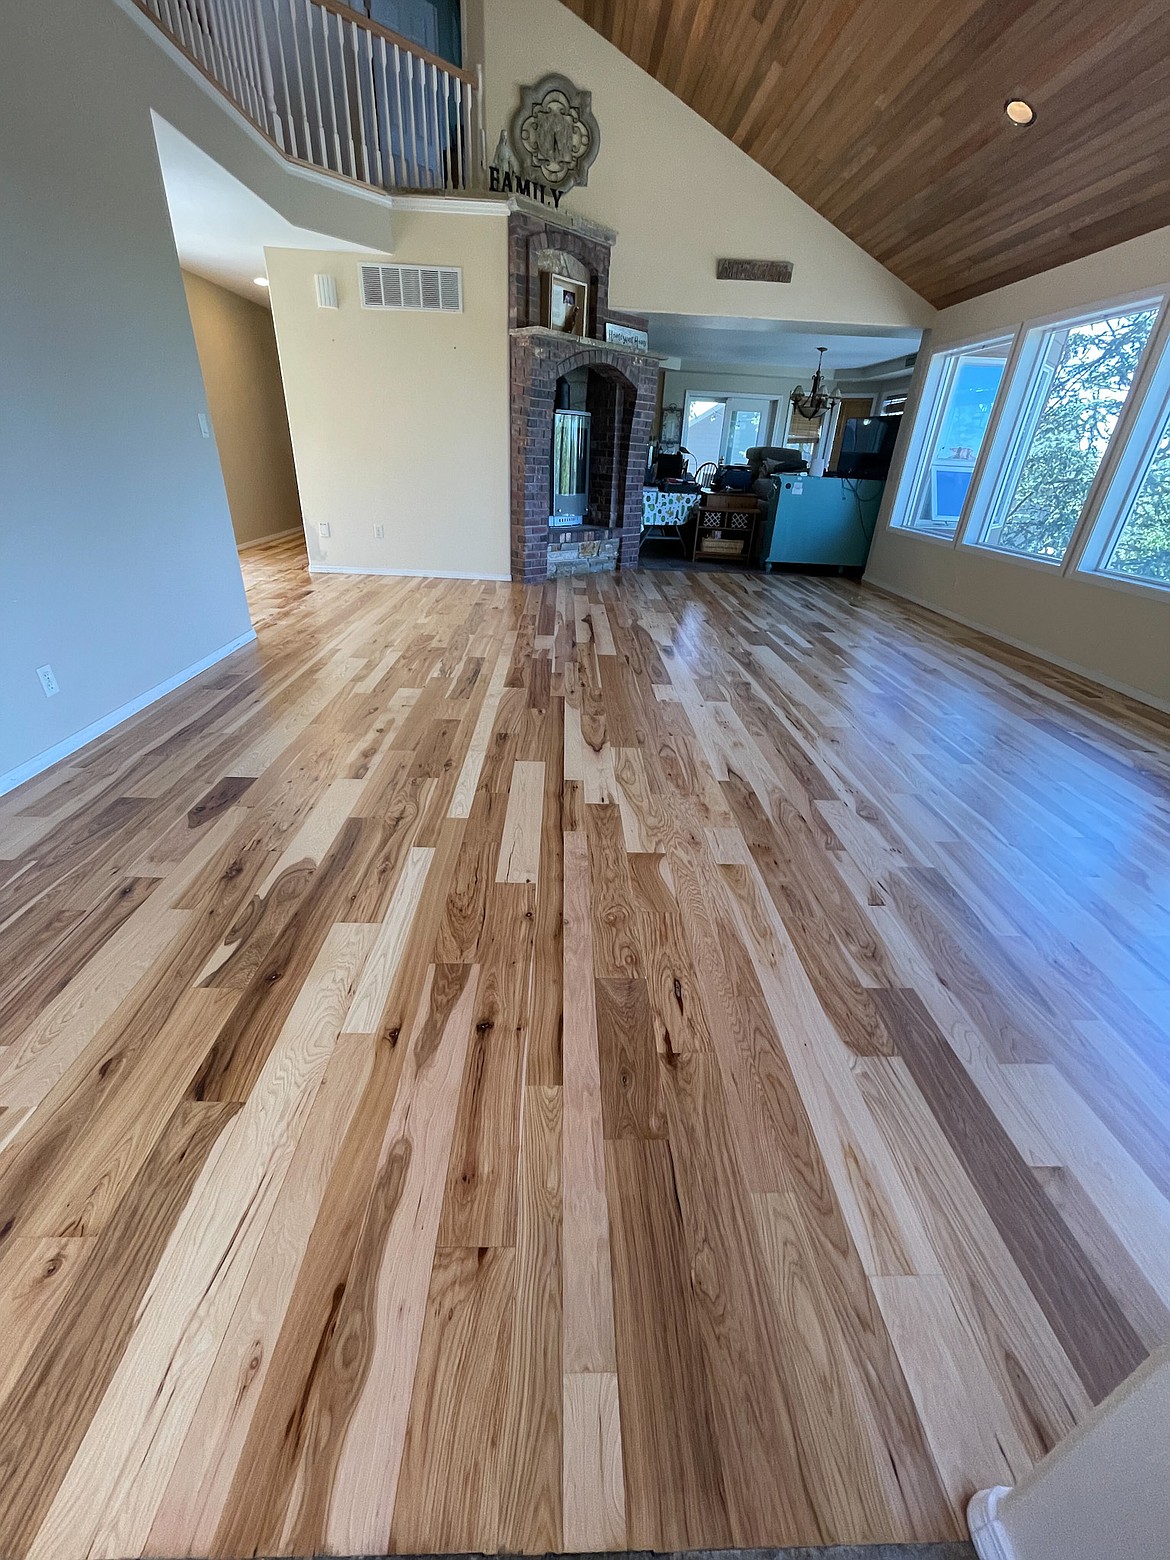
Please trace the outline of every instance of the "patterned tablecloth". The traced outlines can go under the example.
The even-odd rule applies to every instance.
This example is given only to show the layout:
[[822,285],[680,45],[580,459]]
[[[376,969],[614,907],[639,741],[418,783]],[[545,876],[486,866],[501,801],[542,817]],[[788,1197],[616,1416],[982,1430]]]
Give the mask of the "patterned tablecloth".
[[662,526],[681,526],[686,520],[692,507],[697,503],[699,495],[695,493],[667,491],[646,487],[643,491],[642,528]]

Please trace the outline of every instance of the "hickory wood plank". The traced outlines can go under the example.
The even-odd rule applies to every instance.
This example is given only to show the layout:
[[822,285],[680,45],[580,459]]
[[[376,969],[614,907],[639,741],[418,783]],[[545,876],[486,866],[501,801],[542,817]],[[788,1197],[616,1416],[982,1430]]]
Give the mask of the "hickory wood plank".
[[253,1092],[213,1149],[146,1291],[131,1340],[38,1533],[32,1553],[50,1555],[87,1544],[105,1553],[141,1552],[214,1361],[214,1348],[237,1303],[333,1048],[373,933],[369,927],[339,927],[329,936]]
[[687,1249],[670,1151],[664,1140],[625,1138],[605,1143],[606,1179],[609,1208],[627,1543],[640,1549],[653,1542],[669,1549],[724,1548],[735,1542],[719,1447],[719,1425],[713,1410],[699,1317],[692,1298]]
[[753,868],[722,868],[734,899],[734,914],[817,1144],[867,1275],[938,1272],[938,1259],[913,1198],[858,1089],[848,1054],[816,998],[804,969]]
[[562,1490],[563,1540],[566,1550],[583,1553],[626,1548],[625,1502],[617,1373],[613,1372],[565,1374],[563,1415],[564,1469]]
[[475,1017],[469,1045],[447,1171],[439,1238],[440,1246],[512,1246],[515,1241],[517,1210],[517,1160],[530,1007],[530,993],[535,923],[535,890],[526,884],[493,884],[489,887],[481,946]]
[[1013,1419],[1016,1435],[1036,1461],[1084,1419],[1091,1406],[1089,1396],[1036,1298],[1017,1267],[989,1213],[973,1190],[963,1167],[900,1058],[861,1058],[855,1069],[859,1087],[920,1208],[953,1299],[978,1346]]
[[1145,1359],[1145,1348],[1087,1258],[1041,1192],[1025,1164],[914,993],[902,989],[876,994],[897,1037],[899,1051],[934,1116],[964,1165],[1014,1259],[1095,1402],[1105,1396]]
[[464,1247],[439,1249],[431,1277],[411,1411],[394,1508],[391,1543],[398,1552],[416,1553],[433,1541],[447,1552],[467,1552],[472,1542],[484,1542],[489,1550],[499,1547],[501,1484],[497,1447],[501,1439],[513,1334],[516,1253],[512,1248]]
[[191,1545],[210,1551],[295,1284],[334,1166],[373,1070],[375,1041],[371,1035],[341,1033],[312,1103],[290,1165],[219,1347],[172,1473],[154,1512],[146,1547],[153,1553],[167,1554]]
[[47,1006],[23,1033],[15,1037],[0,1062],[0,1105],[35,1109],[78,1058],[139,982],[149,978],[152,967],[184,929],[190,920],[186,912],[170,910],[159,913],[147,902],[134,913]]
[[434,850],[411,847],[389,905],[367,959],[344,1025],[346,1032],[373,1033],[377,1026],[402,959],[406,944],[434,858]]
[[748,1197],[724,1103],[718,1061],[694,1054],[668,1060],[662,1067],[674,1185],[681,1215],[682,1236],[691,1277],[691,1300],[703,1351],[728,1517],[736,1546],[756,1546],[773,1536],[782,1544],[816,1542],[833,1530],[835,1489],[826,1489],[809,1435],[814,1423],[794,1406],[787,1370],[787,1349],[767,1293]]
[[588,852],[585,836],[578,831],[564,837],[564,917],[563,971],[564,993],[562,1232],[563,1259],[563,1365],[566,1378],[581,1372],[616,1372],[608,1212],[606,1196],[602,1098],[591,927]]
[[536,884],[539,876],[545,769],[543,762],[517,761],[513,766],[495,881],[502,883]]
[[958,1310],[945,1278],[936,1275],[874,1277],[872,1287],[914,1399],[940,1476],[958,1521],[962,1521],[970,1498],[979,1489],[1016,1484],[1032,1464],[1014,1429],[1011,1416]]
[[[237,1107],[228,1104],[182,1103],[103,1234],[95,1239],[87,1283],[71,1286],[0,1406],[0,1465],[5,1498],[0,1505],[0,1553],[29,1554],[133,1334],[139,1306],[195,1183]],[[78,1553],[82,1535],[66,1533],[57,1554]]]
[[498,1538],[501,1547],[513,1552],[542,1554],[562,1548],[562,1452],[563,1375],[561,1265],[562,1184],[562,1090],[554,1087],[529,1086],[525,1087],[519,1172],[520,1188],[514,1270],[515,1290],[507,1380],[495,1478],[499,1489]]
[[784,1366],[796,1411],[816,1405],[807,1423],[801,1418],[801,1440],[807,1447],[806,1462],[824,1533],[836,1543],[864,1543],[893,1534],[906,1543],[947,1531],[949,1508],[886,1328],[830,1190],[816,1201],[785,1193],[751,1194],[761,1261],[771,1303],[785,1343]]
[[[302,1537],[302,1548],[332,1548],[337,1552],[375,1552],[388,1544],[423,1327],[429,1280],[441,1213],[442,1171],[450,1146],[461,1075],[472,1028],[480,972],[477,967],[436,967],[415,1030],[383,1144],[375,1189],[355,1257],[354,1283],[339,1315],[331,1372],[321,1380],[316,1411],[327,1425],[344,1424],[344,1432],[314,1451],[313,1465],[298,1480],[301,1511],[296,1521],[286,1520],[286,1531]],[[349,1339],[360,1349],[356,1363],[350,1356]]]

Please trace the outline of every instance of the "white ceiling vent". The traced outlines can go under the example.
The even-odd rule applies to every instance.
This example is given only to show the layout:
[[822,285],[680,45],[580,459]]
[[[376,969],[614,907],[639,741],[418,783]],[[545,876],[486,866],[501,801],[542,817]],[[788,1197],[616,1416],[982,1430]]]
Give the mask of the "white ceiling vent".
[[362,307],[447,312],[462,312],[461,270],[457,268],[363,264],[361,268]]

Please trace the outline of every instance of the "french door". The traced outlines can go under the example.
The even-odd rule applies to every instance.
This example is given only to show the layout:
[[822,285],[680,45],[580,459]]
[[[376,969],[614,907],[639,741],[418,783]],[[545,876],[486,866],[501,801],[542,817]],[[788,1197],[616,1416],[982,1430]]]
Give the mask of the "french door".
[[722,395],[693,392],[686,395],[682,442],[695,469],[709,462],[726,465],[743,465],[749,448],[768,444],[771,438],[776,402],[764,397]]

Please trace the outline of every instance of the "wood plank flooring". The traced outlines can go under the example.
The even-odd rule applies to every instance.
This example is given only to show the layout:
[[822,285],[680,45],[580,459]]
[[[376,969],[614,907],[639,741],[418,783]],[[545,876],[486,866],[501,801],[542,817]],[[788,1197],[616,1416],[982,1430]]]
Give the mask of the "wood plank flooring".
[[1155,1347],[1170,1339],[1170,721],[850,582],[651,571],[544,585],[307,576],[301,549],[281,543],[246,555],[258,642],[0,802],[0,1554],[4,1560],[434,1551],[673,1549],[955,1540],[976,1487],[1014,1481]]

